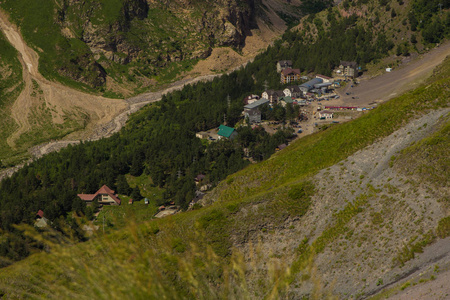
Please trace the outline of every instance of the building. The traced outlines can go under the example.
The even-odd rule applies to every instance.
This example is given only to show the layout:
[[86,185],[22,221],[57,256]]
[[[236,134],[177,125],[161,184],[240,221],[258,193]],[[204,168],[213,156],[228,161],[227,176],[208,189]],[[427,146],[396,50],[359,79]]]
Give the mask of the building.
[[298,69],[294,69],[288,68],[281,71],[281,77],[280,81],[283,85],[284,84],[300,80],[301,75],[300,74],[300,70]]
[[196,137],[200,139],[207,139],[209,136],[210,135],[206,132],[198,132],[197,134],[196,132]]
[[255,102],[261,98],[257,95],[251,94],[253,95],[250,95],[244,98],[244,105],[251,104],[251,103]]
[[279,151],[284,149],[288,146],[284,143],[282,144],[277,146],[276,151]]
[[220,125],[219,127],[218,136],[219,134],[219,139],[225,138],[230,139],[234,139],[237,135],[237,133],[235,129],[224,125]]
[[245,111],[244,112],[244,118],[247,119],[248,119],[248,123],[249,125],[257,123],[260,123],[262,118],[261,115],[261,111],[257,108],[249,110]]
[[277,72],[279,73],[283,70],[288,68],[292,68],[292,61],[290,60],[281,60],[283,61],[278,61],[277,64]]
[[277,103],[279,99],[280,98],[285,96],[286,95],[282,92],[284,91],[269,90],[262,92],[262,99],[267,99],[271,102],[269,103]]
[[346,79],[350,78],[354,78],[358,76],[358,66],[356,62],[342,61],[341,61],[339,66],[337,70],[335,70],[336,74],[345,78]]
[[296,86],[290,86],[283,90],[284,95],[288,97],[297,98],[301,97],[302,96],[302,92],[299,87],[300,86],[294,85]]
[[324,83],[326,82],[322,83],[316,84],[315,83],[314,88],[318,91],[322,92],[320,93],[325,93],[329,91],[329,89],[333,84],[332,82],[328,82]]
[[115,192],[105,185],[104,185],[94,194],[78,194],[77,196],[82,200],[88,205],[91,205],[96,199],[99,205],[120,205],[121,201],[117,194],[113,194]]
[[297,100],[297,105],[304,106],[308,105],[308,104],[307,100],[303,99],[298,101]]
[[281,98],[280,102],[283,107],[286,107],[287,104],[293,104],[294,102],[294,100],[290,97],[285,97]]
[[41,210],[39,210],[36,214],[36,219],[43,218],[44,216],[44,212]]
[[270,102],[268,98],[263,98],[250,104],[244,106],[244,117],[249,119],[249,125],[256,123],[260,123],[261,121],[261,112],[259,108],[261,106]]
[[305,94],[307,93],[314,88],[314,85],[317,84],[323,83],[323,80],[320,78],[315,78],[311,80],[300,85],[299,87],[301,91]]
[[328,83],[331,82],[331,83],[333,82],[333,78],[323,75],[319,74],[318,75],[317,73],[316,78],[318,78],[322,79],[324,83]]
[[333,118],[333,112],[325,110],[326,111],[320,111],[319,114],[319,118],[322,119],[329,119]]
[[47,227],[49,223],[50,223],[48,219],[44,217],[44,212],[41,210],[39,210],[36,214],[36,220],[34,224],[35,227],[39,228],[43,228]]
[[206,175],[202,174],[198,174],[194,179],[195,183],[198,184],[205,179]]

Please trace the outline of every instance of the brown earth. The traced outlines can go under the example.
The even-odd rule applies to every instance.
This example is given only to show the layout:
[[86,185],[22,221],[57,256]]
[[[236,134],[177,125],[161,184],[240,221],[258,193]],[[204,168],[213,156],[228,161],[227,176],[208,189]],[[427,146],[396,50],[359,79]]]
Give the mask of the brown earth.
[[[420,85],[432,72],[435,67],[442,63],[445,58],[450,54],[450,41],[447,42],[427,53],[419,56],[414,60],[399,67],[391,72],[373,78],[369,78],[362,76],[359,84],[353,87],[349,84],[344,88],[338,91],[341,97],[340,99],[334,100],[334,104],[352,106],[366,106],[373,102],[382,102],[397,96]],[[351,95],[346,95],[347,91]]]
[[183,75],[181,79],[162,91],[146,93],[126,100],[127,101],[106,98],[88,94],[66,87],[56,82],[51,82],[42,77],[38,70],[38,55],[34,50],[27,46],[16,27],[9,22],[6,14],[0,10],[0,27],[12,45],[18,50],[23,68],[23,79],[25,83],[25,88],[13,105],[10,113],[19,127],[7,140],[8,144],[14,149],[20,136],[31,129],[30,120],[30,113],[33,108],[40,104],[32,95],[34,91],[33,86],[33,79],[38,85],[43,94],[43,98],[47,106],[53,109],[52,116],[53,124],[61,124],[65,118],[77,116],[80,122],[88,122],[84,130],[75,132],[69,135],[61,142],[52,142],[32,149],[32,153],[38,157],[53,150],[58,149],[68,144],[77,143],[79,139],[94,140],[109,136],[120,129],[125,123],[129,115],[145,105],[160,99],[163,94],[183,87],[186,84],[202,80],[209,80],[223,72],[236,69],[251,60],[256,54],[267,46],[286,29],[285,24],[273,10],[274,6],[278,10],[283,9],[283,3],[279,0],[264,0],[263,3],[269,8],[267,12],[271,25],[258,19],[259,30],[252,30],[252,34],[247,39],[241,55],[230,48],[221,48],[213,49],[212,55],[205,60],[199,62],[191,72]]
[[[201,61],[189,72],[185,76],[187,78],[218,73],[235,69],[253,60],[255,56],[268,46],[287,29],[285,22],[277,15],[275,11],[287,11],[282,1],[278,0],[263,0],[262,3],[268,8],[265,12],[269,21],[264,21],[260,18],[257,19],[258,29],[252,30],[250,35],[246,38],[244,47],[240,54],[229,47],[223,47],[214,49],[209,57]],[[300,1],[293,0],[290,5],[299,5]]]
[[20,127],[6,140],[12,149],[16,149],[16,142],[21,135],[31,129],[30,120],[31,110],[39,104],[32,94],[35,87],[33,87],[33,80],[36,82],[42,92],[42,97],[47,107],[52,109],[52,116],[53,124],[62,124],[64,119],[69,118],[76,118],[78,122],[83,122],[83,118],[87,115],[90,121],[87,125],[86,130],[90,130],[98,124],[104,124],[112,120],[112,118],[120,112],[126,109],[127,105],[123,100],[110,99],[84,93],[67,87],[59,83],[46,80],[38,71],[38,62],[39,58],[36,52],[26,45],[19,31],[14,25],[10,23],[5,13],[0,11],[0,27],[8,40],[19,52],[19,58],[23,67],[23,79],[25,83],[25,88],[14,103],[11,109],[11,115]]

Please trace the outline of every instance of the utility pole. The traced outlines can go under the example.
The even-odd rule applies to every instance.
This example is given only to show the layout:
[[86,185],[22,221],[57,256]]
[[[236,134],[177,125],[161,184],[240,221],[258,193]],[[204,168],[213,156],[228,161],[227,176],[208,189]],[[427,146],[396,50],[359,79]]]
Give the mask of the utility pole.
[[266,92],[268,88],[268,83],[266,79],[264,82],[264,88]]
[[228,93],[227,98],[227,103],[229,109],[231,105],[231,103],[230,96]]
[[224,114],[224,125],[226,125],[226,114]]
[[105,232],[105,215],[103,215],[103,235]]
[[441,3],[438,4],[438,5],[440,8],[440,15],[442,15],[442,8],[443,4]]

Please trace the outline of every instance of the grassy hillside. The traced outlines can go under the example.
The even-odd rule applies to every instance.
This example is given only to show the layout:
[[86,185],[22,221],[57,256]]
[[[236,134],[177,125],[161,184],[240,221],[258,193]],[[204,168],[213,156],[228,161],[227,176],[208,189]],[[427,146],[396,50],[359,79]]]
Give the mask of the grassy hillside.
[[1,2],[0,7],[8,13],[13,21],[20,29],[27,43],[36,50],[40,56],[39,70],[46,78],[59,81],[69,86],[78,88],[91,92],[98,92],[110,97],[121,97],[147,90],[155,85],[170,82],[183,72],[188,70],[200,59],[205,58],[210,54],[213,47],[230,46],[237,50],[242,49],[251,30],[256,28],[256,10],[261,5],[252,0],[226,1],[192,1],[188,3],[180,1],[113,0],[103,1],[69,1],[65,0],[51,1],[8,1]]
[[[354,58],[360,65],[372,75],[378,74],[379,69],[383,69],[389,66],[394,67],[401,63],[402,59],[416,53],[422,53],[439,42],[450,34],[449,28],[450,20],[449,3],[443,3],[441,11],[439,1],[405,0],[368,0],[350,1],[346,0],[317,14],[311,14],[302,20],[293,30],[299,30],[305,41],[320,41],[324,38],[338,40],[343,32],[354,31],[356,36],[354,41],[347,40],[333,44],[329,46],[323,41],[325,49],[320,52],[332,55],[343,43],[347,50],[347,55]],[[350,26],[333,29],[337,23],[342,22],[347,19]],[[317,70],[325,63],[318,60],[313,63]]]
[[[0,129],[0,157],[4,157],[5,153],[10,153],[11,149],[6,142],[7,137],[16,129],[16,125],[10,114],[11,107],[17,97],[23,89],[22,74],[22,67],[17,57],[18,53],[8,42],[5,36],[0,31]],[[9,165],[9,162],[0,160],[0,169]]]
[[[377,109],[354,121],[336,126],[299,140],[262,163],[250,166],[224,180],[210,195],[211,206],[170,217],[137,225],[131,223],[128,228],[75,246],[55,245],[52,233],[46,233],[52,253],[35,255],[0,271],[1,292],[11,298],[43,297],[50,298],[88,298],[94,296],[101,299],[131,298],[135,299],[168,297],[173,299],[250,298],[276,299],[282,295],[289,295],[297,299],[300,295],[322,298],[336,294],[344,298],[349,290],[361,296],[365,293],[363,285],[373,290],[387,284],[390,272],[405,264],[431,242],[448,235],[448,200],[440,201],[442,193],[428,191],[417,209],[413,205],[417,189],[428,181],[416,183],[409,174],[379,181],[371,172],[380,164],[384,173],[402,169],[401,160],[408,159],[408,169],[421,171],[423,160],[414,158],[431,146],[434,153],[444,153],[448,143],[448,115],[427,126],[430,130],[424,136],[420,134],[427,116],[448,108],[450,59],[445,63],[424,86],[381,105]],[[374,148],[385,137],[406,126],[403,133],[395,132],[403,137],[416,135],[420,142],[408,148],[408,144],[398,146],[405,151],[397,157],[390,158],[383,144],[379,161],[374,156],[369,170],[351,171],[351,166],[358,167],[355,155],[372,143]],[[336,255],[346,254],[353,255],[349,263],[361,265],[368,277],[356,277],[355,273],[345,274],[349,266]],[[349,283],[336,284],[339,289],[334,289],[326,274],[334,271],[342,277],[354,275]],[[347,172],[351,179],[345,188],[333,184]],[[371,262],[372,258],[394,257],[391,261],[383,262],[383,270]],[[368,247],[380,239],[387,253]],[[412,121],[420,117],[422,124],[419,130]],[[21,228],[35,238],[39,236],[30,229]],[[402,248],[402,239],[395,236],[400,233],[403,238],[410,237]],[[408,189],[404,196],[395,188]],[[397,205],[387,213],[380,209],[388,209],[393,205]],[[434,184],[444,186],[439,178]],[[340,190],[348,192],[347,196],[340,194]],[[285,249],[276,250],[286,244]],[[431,155],[430,162],[436,161]]]

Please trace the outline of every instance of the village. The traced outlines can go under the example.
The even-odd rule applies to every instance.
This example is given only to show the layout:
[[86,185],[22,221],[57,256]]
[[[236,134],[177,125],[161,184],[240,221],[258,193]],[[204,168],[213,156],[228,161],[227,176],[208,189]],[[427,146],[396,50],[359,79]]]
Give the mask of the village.
[[[362,107],[352,104],[348,104],[343,99],[351,97],[353,101],[359,98],[352,96],[351,89],[359,83],[357,79],[360,69],[356,62],[341,61],[339,66],[333,72],[333,77],[317,74],[313,78],[301,74],[300,69],[293,69],[291,60],[283,60],[276,63],[277,71],[280,75],[280,82],[287,86],[282,90],[267,89],[260,95],[251,94],[243,99],[242,122],[238,123],[235,127],[249,125],[253,128],[261,127],[271,135],[281,128],[294,128],[297,138],[319,131],[323,125],[346,122],[359,116],[365,111],[376,107],[376,102],[368,103],[367,107]],[[236,129],[228,127],[225,123],[216,128],[196,133],[197,138],[213,141],[224,139],[233,139],[236,135]],[[277,105],[281,105],[284,109],[291,105],[298,114],[294,118],[279,120],[269,120],[264,118],[264,110],[270,110]],[[287,145],[280,145],[276,150],[280,150]]]
[[[227,126],[225,115],[224,124],[216,128],[196,133],[196,137],[210,143],[225,139],[234,140],[238,134],[237,129],[241,126],[249,126],[253,129],[262,128],[271,136],[281,129],[292,128],[294,133],[290,142],[298,138],[314,133],[331,124],[342,123],[361,116],[365,111],[376,108],[377,102],[368,103],[367,107],[360,107],[354,104],[359,98],[352,95],[352,88],[358,84],[358,77],[360,69],[356,62],[341,61],[339,66],[332,73],[333,78],[319,74],[312,76],[302,75],[299,69],[294,69],[291,60],[277,61],[276,68],[280,76],[280,83],[286,87],[281,90],[266,89],[261,95],[250,94],[242,100],[243,109],[240,121],[233,127]],[[84,225],[83,230],[89,235],[100,228],[102,221],[99,215],[105,206],[120,206],[123,202],[118,194],[105,185],[94,194],[78,194],[79,198],[89,206],[95,206],[99,208],[94,216],[97,221],[90,225]],[[201,200],[212,187],[204,174],[198,174],[194,179],[197,189],[188,209],[193,209],[202,205]],[[181,208],[172,201],[154,208],[153,218],[161,218],[181,212]],[[285,110],[289,109],[295,113],[289,117],[285,116],[278,120],[268,119],[267,112],[281,106]],[[44,216],[44,212],[40,209],[36,215],[35,227],[46,228],[49,222]],[[289,143],[284,143],[277,146],[276,151],[280,151],[289,146]],[[150,199],[146,198],[141,203],[140,207],[147,207],[150,203]],[[129,205],[135,204],[134,200],[129,197],[125,196]],[[250,156],[246,154],[246,158],[254,163]]]

